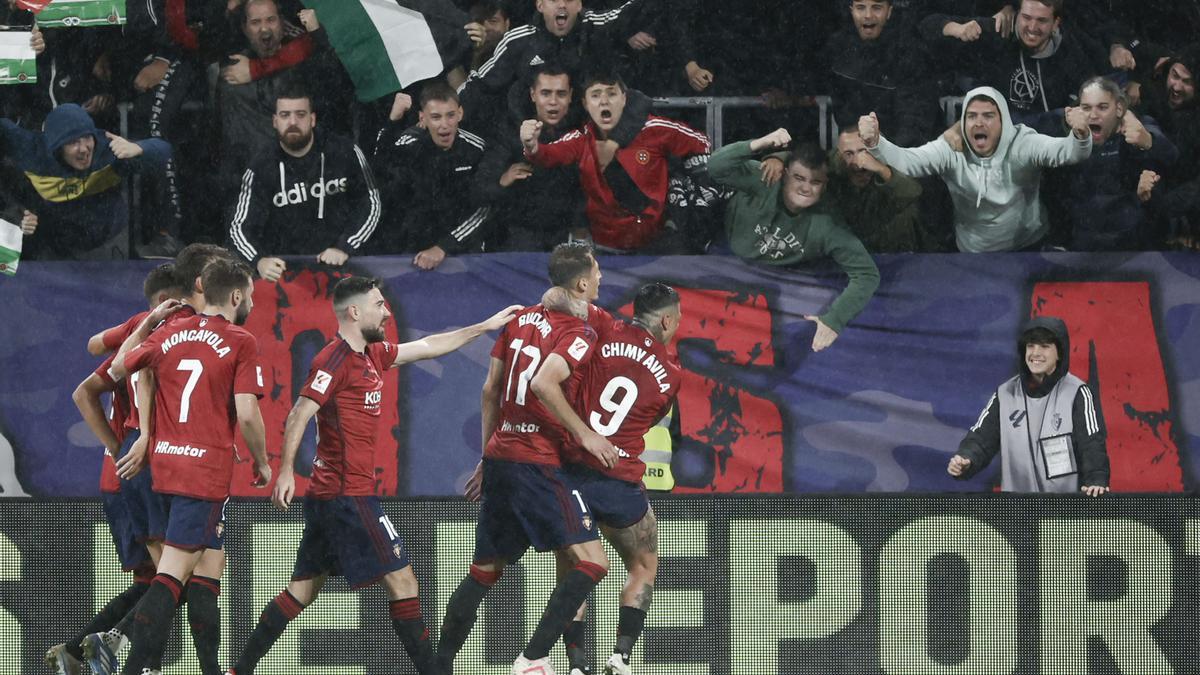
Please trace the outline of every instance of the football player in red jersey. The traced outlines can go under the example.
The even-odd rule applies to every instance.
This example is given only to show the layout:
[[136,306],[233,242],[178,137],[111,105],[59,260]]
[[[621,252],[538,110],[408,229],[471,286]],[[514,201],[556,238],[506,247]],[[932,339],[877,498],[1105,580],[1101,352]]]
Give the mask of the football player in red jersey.
[[420,611],[417,582],[403,542],[375,496],[374,456],[382,403],[383,371],[405,363],[438,357],[462,347],[487,331],[500,329],[516,315],[521,306],[510,306],[480,324],[402,344],[386,342],[384,327],[391,315],[376,279],[352,276],[339,281],[333,290],[333,307],[339,323],[338,335],[313,360],[308,377],[286,422],[282,460],[272,499],[278,508],[287,510],[295,492],[294,462],[306,425],[316,415],[319,441],[309,490],[304,505],[305,526],[290,583],[264,610],[237,663],[227,672],[249,675],[295,616],[315,600],[330,574],[344,577],[353,589],[381,582],[387,592],[393,627],[421,675],[439,672]]
[[[588,593],[607,574],[607,561],[591,517],[581,497],[562,474],[558,450],[571,437],[608,467],[616,463],[616,452],[611,443],[584,424],[562,426],[550,411],[571,411],[562,387],[574,369],[584,366],[594,353],[595,332],[581,317],[545,309],[541,304],[524,309],[504,330],[495,345],[482,395],[482,504],[477,525],[473,564],[449,601],[438,650],[443,667],[448,670],[475,622],[478,606],[501,575],[504,564],[517,561],[531,544],[537,551],[565,550],[576,564],[560,579],[530,640],[514,664],[512,673],[553,673],[547,653]],[[549,258],[550,281],[586,303],[597,297],[601,273],[590,246],[579,242],[557,245]]]
[[[52,647],[46,653],[45,660],[56,675],[73,675],[80,672],[84,657],[79,642],[89,634],[110,629],[128,613],[146,591],[154,575],[157,552],[161,550],[161,540],[153,542],[144,512],[140,513],[129,502],[139,486],[131,484],[122,485],[116,473],[115,460],[119,458],[130,429],[137,426],[126,423],[132,409],[129,386],[119,386],[107,373],[112,361],[109,357],[76,387],[72,397],[85,422],[105,447],[100,480],[100,488],[104,512],[123,570],[134,572],[134,584],[112,599],[73,638]],[[171,262],[153,269],[143,282],[143,292],[151,310],[169,299],[181,297],[182,293]],[[101,398],[104,393],[112,394],[110,414],[106,416]],[[136,477],[135,481],[148,481],[149,475]],[[140,321],[149,311],[134,316]],[[150,547],[157,549],[152,559]]]
[[[681,322],[679,293],[663,283],[642,285],[634,299],[634,316],[631,322],[613,319],[595,322],[598,336],[594,356],[572,383],[574,415],[615,445],[619,457],[615,466],[608,466],[574,444],[566,445],[563,455],[565,471],[605,536],[622,558],[628,574],[621,596],[616,644],[603,672],[607,675],[630,675],[630,653],[641,633],[652,596],[657,567],[657,522],[641,482],[646,468],[640,457],[645,448],[645,434],[671,409],[679,390],[681,375],[680,363],[667,349]],[[563,635],[573,672],[587,672],[582,609]]]
[[[219,581],[224,569],[223,551],[210,550],[206,555],[205,574],[195,573],[185,585],[187,616],[202,671],[205,675],[219,674],[218,650],[220,637],[220,612],[218,608]],[[138,536],[146,539],[156,565],[160,555],[167,522],[165,498],[152,489],[152,473],[148,467],[126,483],[129,489],[122,492]],[[212,244],[195,243],[185,247],[175,258],[175,273],[183,293],[182,304],[166,318],[173,321],[191,317],[206,307],[202,283],[202,272],[209,263],[218,259],[235,260],[228,250]],[[132,403],[126,422],[128,433],[117,458],[123,457],[137,446],[137,452],[145,452],[148,436],[144,438],[139,427],[143,408],[147,421],[152,419],[156,387],[153,373],[148,369],[131,374],[126,383]],[[143,342],[164,321],[156,317],[146,318],[147,313],[143,312],[118,325],[97,334],[89,340],[88,351],[94,354],[117,350],[112,362],[120,361],[129,350]],[[151,671],[160,659],[161,654],[151,658]],[[120,645],[115,642],[108,645],[112,651],[118,651]]]
[[[201,274],[206,306],[199,314],[171,320],[115,361],[112,371],[115,378],[147,368],[153,371],[157,385],[152,416],[142,409],[142,438],[153,438],[154,491],[166,496],[168,515],[165,544],[154,582],[135,608],[111,633],[128,638],[133,647],[122,673],[140,673],[146,662],[162,651],[183,586],[189,576],[218,579],[225,559],[222,553],[224,510],[232,474],[235,425],[240,428],[254,459],[258,486],[268,483],[271,471],[267,460],[264,428],[258,402],[264,387],[255,338],[241,327],[252,308],[253,280],[248,266],[222,258],[209,263]],[[97,633],[84,639],[84,651],[94,672],[109,675],[119,666],[111,646],[113,636]],[[146,443],[136,444],[118,463],[118,474],[127,477],[135,475],[146,458]]]

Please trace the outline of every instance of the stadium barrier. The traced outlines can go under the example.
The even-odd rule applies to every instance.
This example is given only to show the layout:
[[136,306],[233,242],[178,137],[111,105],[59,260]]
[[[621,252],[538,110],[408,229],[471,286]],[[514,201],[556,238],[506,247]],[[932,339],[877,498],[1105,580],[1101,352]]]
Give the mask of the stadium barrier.
[[[1182,496],[1017,496],[999,495],[653,498],[660,525],[660,571],[645,633],[633,653],[638,675],[898,674],[1196,674],[1200,656],[1197,637],[1200,512],[1196,499]],[[130,581],[120,572],[97,501],[0,501],[0,659],[0,673],[43,673],[42,654],[49,645],[63,640]],[[289,628],[256,672],[260,675],[334,674],[389,675],[414,672],[391,629],[382,590],[350,592],[339,578]],[[235,659],[263,607],[287,582],[302,525],[299,507],[281,514],[264,501],[233,501],[227,508],[226,545],[230,560],[222,586],[222,663]],[[425,616],[435,634],[447,600],[469,565],[477,506],[459,500],[386,501],[383,508],[406,541],[421,587]],[[535,625],[552,585],[553,557],[531,552],[495,586],[456,665],[456,673],[504,675]],[[609,653],[615,632],[618,594],[625,575],[613,550],[607,549],[613,569],[594,594],[586,644],[599,661]],[[194,674],[197,667],[190,639],[177,618],[167,655],[166,675]],[[552,656],[559,667],[566,665],[560,642]]]

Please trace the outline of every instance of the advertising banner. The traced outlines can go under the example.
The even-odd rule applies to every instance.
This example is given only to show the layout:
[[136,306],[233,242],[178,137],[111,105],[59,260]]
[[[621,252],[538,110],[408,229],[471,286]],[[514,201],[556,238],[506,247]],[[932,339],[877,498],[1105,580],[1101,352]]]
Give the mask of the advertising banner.
[[[659,569],[644,633],[632,652],[634,672],[647,675],[734,675],[797,674],[896,675],[1196,675],[1199,661],[1200,513],[1194,498],[1178,496],[974,496],[854,495],[833,497],[675,497],[652,500],[659,520]],[[127,587],[97,502],[38,502],[0,501],[0,645],[0,673],[43,673],[42,653],[75,632],[106,602]],[[390,624],[385,596],[378,587],[352,592],[339,577],[293,622],[256,670],[257,675],[390,675],[414,672]],[[264,607],[289,580],[303,522],[297,505],[283,514],[264,501],[234,501],[226,510],[227,570],[221,586],[223,667],[235,661]],[[383,510],[404,539],[420,585],[423,613],[435,639],[448,598],[467,572],[471,557],[476,507],[461,500],[387,500]],[[454,669],[457,674],[505,675],[532,632],[553,586],[553,556],[530,552],[492,588]],[[586,642],[596,664],[611,654],[624,571],[614,550],[607,548],[611,571],[591,595]],[[164,675],[191,675],[199,671],[185,621],[175,620]],[[561,641],[551,655],[558,672],[567,672]]]

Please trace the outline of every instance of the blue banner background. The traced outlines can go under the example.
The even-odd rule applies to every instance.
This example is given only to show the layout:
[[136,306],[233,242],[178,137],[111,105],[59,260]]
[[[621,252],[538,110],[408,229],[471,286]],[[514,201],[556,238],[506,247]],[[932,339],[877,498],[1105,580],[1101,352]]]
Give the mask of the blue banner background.
[[[684,312],[697,326],[678,343],[684,369],[779,409],[778,427],[765,422],[764,442],[782,441],[782,490],[802,492],[988,490],[995,481],[995,467],[967,483],[953,481],[944,473],[947,460],[995,387],[1016,372],[1016,332],[1030,313],[1034,284],[1048,282],[1146,282],[1170,403],[1163,419],[1170,424],[1184,489],[1200,483],[1200,255],[1148,254],[964,254],[877,256],[883,282],[877,295],[830,349],[816,354],[809,349],[815,325],[803,316],[820,312],[844,286],[845,278],[833,267],[796,271],[754,267],[728,257],[600,257],[604,278],[599,304],[615,311],[630,302],[638,284],[652,280],[729,295],[726,304],[765,299],[771,324],[756,357],[740,366],[725,344],[751,328],[753,311],[713,316],[714,304],[696,305],[685,296]],[[84,351],[88,337],[144,308],[139,289],[151,263],[28,263],[12,278],[0,280],[0,430],[14,448],[16,482],[34,496],[95,496],[101,450],[70,400],[73,389],[99,362]],[[381,493],[406,495],[454,495],[479,456],[479,393],[494,338],[484,337],[455,354],[403,367],[399,376],[396,477],[383,470]],[[383,277],[401,338],[406,340],[479,321],[509,303],[536,303],[546,286],[544,254],[496,254],[450,258],[434,272],[418,272],[406,258],[354,258],[344,271]],[[325,338],[333,326],[326,296],[330,269],[292,260],[283,287],[257,282],[255,307],[276,307],[251,321],[279,335],[283,321],[296,312],[326,318]],[[705,490],[723,460],[704,436],[686,434],[673,465],[680,484]],[[309,336],[288,346],[292,361],[272,366],[299,380],[322,341]],[[296,385],[270,387],[269,398],[287,410]],[[764,420],[744,415],[724,430],[730,434]],[[5,481],[5,456],[0,443],[0,488],[13,495],[11,474]],[[713,405],[746,403],[712,394]],[[1139,352],[1148,346],[1133,341],[1121,348]],[[1123,410],[1104,410],[1109,423]],[[701,415],[693,402],[687,416]],[[1154,435],[1165,427],[1150,421]]]

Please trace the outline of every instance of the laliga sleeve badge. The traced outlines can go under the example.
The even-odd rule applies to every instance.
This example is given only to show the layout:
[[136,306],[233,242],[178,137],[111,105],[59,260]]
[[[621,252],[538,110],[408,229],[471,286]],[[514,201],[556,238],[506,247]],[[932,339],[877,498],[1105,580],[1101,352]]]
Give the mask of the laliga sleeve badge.
[[567,351],[570,356],[576,361],[580,361],[589,349],[589,345],[588,341],[581,337],[576,337],[574,341]]

